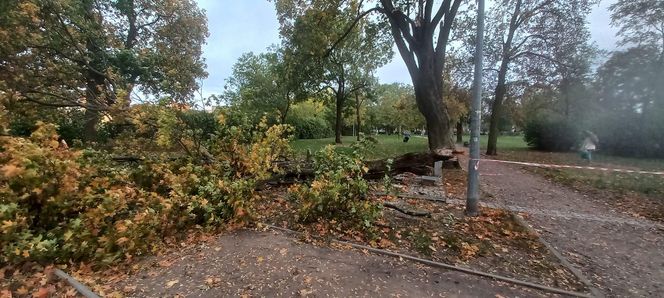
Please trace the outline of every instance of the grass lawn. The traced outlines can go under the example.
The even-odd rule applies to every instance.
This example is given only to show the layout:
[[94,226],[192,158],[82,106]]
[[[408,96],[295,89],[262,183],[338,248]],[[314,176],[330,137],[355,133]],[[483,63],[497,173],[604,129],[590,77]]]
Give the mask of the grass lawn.
[[[396,135],[379,135],[374,137],[379,141],[369,158],[370,159],[379,159],[392,157],[411,152],[425,152],[428,148],[427,138],[415,137],[411,138],[408,143],[403,143],[401,137]],[[328,145],[334,145],[334,138],[327,138],[323,139],[308,139],[296,140],[290,143],[298,155],[305,155],[308,148],[313,153],[323,148]],[[356,137],[350,136],[344,136],[342,139],[343,144],[335,146],[339,150],[349,150],[350,145],[356,142]]]
[[[664,197],[664,177],[660,176],[606,172],[591,170],[565,169],[546,169],[527,167],[532,171],[563,184],[578,187],[590,187],[609,191],[620,194],[634,192],[651,196]],[[589,165],[575,152],[545,152],[529,150],[522,136],[501,136],[498,140],[498,159],[543,163],[571,165]],[[379,159],[393,157],[412,152],[424,152],[428,149],[427,138],[419,136],[413,136],[408,143],[403,143],[400,135],[380,135],[374,136],[379,142],[368,159]],[[600,153],[594,154],[593,161],[589,166],[615,168],[639,169],[650,171],[664,171],[664,159],[650,159],[628,158],[605,155]],[[314,152],[334,143],[334,138],[325,138],[327,139],[296,140],[291,143],[298,155],[303,156],[308,149]],[[338,150],[349,150],[349,145],[355,142],[355,137],[345,135],[342,145],[337,145]],[[481,138],[481,146],[483,150],[486,146],[488,137],[484,134]],[[464,136],[464,141],[468,140],[469,136]]]
[[[403,143],[401,135],[378,135],[374,137],[379,141],[372,154],[369,159],[379,159],[393,157],[412,152],[424,152],[428,150],[428,141],[426,137],[418,136],[413,136],[408,143]],[[295,151],[300,155],[305,155],[308,148],[311,152],[315,152],[328,145],[334,145],[334,138],[327,138],[324,139],[294,140],[291,144]],[[501,136],[498,141],[498,146],[499,150],[525,150],[527,147],[522,136]],[[336,146],[341,150],[347,150],[348,146],[356,141],[356,138],[352,136],[344,136],[342,140],[344,144]],[[484,149],[488,140],[486,135],[481,136],[481,145]],[[464,141],[468,140],[468,136],[464,136]]]

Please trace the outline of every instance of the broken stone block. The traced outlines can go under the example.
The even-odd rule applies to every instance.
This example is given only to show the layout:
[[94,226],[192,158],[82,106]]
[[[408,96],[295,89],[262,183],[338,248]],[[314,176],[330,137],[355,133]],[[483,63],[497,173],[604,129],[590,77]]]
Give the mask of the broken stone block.
[[421,176],[420,179],[420,184],[430,186],[436,186],[441,184],[441,177],[431,176]]
[[443,161],[436,161],[434,164],[434,176],[438,177],[442,177],[443,173],[442,171],[443,169]]

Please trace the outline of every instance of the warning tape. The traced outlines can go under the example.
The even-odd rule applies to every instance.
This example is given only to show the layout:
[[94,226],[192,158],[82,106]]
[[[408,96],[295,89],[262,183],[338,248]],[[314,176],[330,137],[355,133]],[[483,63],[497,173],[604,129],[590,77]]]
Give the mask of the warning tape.
[[567,168],[576,169],[595,170],[607,172],[631,173],[638,174],[660,175],[664,176],[664,172],[647,171],[633,170],[623,169],[607,168],[584,166],[562,165],[551,164],[547,164],[524,162],[510,161],[490,159],[481,159],[481,161],[489,162],[493,162],[522,165],[546,168]]

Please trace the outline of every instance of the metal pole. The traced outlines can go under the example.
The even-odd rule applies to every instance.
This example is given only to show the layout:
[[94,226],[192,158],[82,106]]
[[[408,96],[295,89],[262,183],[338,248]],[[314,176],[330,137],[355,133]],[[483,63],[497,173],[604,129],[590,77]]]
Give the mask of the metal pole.
[[484,20],[485,0],[478,0],[477,31],[477,36],[475,48],[475,62],[474,77],[473,96],[471,112],[471,124],[470,157],[468,167],[468,182],[466,208],[465,213],[469,216],[479,216],[479,210],[478,206],[479,198],[479,177],[480,143],[481,104],[482,88],[482,76],[483,54],[484,24]]

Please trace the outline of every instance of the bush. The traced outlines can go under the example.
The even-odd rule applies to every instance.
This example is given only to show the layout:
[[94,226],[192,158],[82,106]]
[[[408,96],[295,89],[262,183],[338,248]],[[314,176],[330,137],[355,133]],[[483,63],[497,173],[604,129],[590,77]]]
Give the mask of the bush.
[[539,150],[550,151],[568,151],[573,150],[580,141],[580,133],[579,128],[563,117],[555,114],[539,114],[538,116],[528,120],[526,123],[524,131],[524,139],[531,148]]
[[649,115],[651,118],[644,117],[644,115],[636,114],[620,114],[606,113],[600,118],[595,120],[593,125],[600,142],[600,150],[608,154],[631,157],[649,157],[664,158],[664,119],[657,119],[661,115]]
[[325,119],[318,117],[291,117],[287,122],[294,127],[295,133],[296,138],[301,139],[314,139],[327,138],[333,136],[333,132],[329,124]]
[[[255,132],[247,142],[237,136],[246,134],[247,127],[226,126],[222,116],[219,121],[219,130],[226,133],[216,135],[207,143],[208,160],[196,155],[176,159],[166,156],[143,154],[144,163],[137,165],[116,164],[103,152],[87,150],[71,150],[60,147],[55,125],[39,123],[29,139],[4,136],[0,137],[0,248],[3,256],[0,263],[21,263],[27,261],[50,263],[63,263],[92,260],[104,264],[110,264],[120,259],[152,252],[167,238],[182,236],[182,231],[202,228],[213,229],[230,220],[243,221],[250,219],[255,197],[254,190],[256,182],[279,170],[274,165],[274,161],[289,152],[287,135],[289,130],[287,126],[268,126],[264,123],[251,129]],[[165,134],[163,140],[192,145],[191,136],[178,127],[183,123],[176,121],[159,129],[183,132],[179,134]]]
[[366,229],[370,229],[376,219],[380,216],[381,206],[366,199],[369,185],[363,176],[368,170],[361,158],[363,148],[356,147],[349,153],[342,153],[335,150],[333,146],[328,146],[315,154],[314,161],[315,179],[308,185],[295,185],[289,189],[289,194],[296,199],[300,206],[299,219],[306,222],[321,219],[333,219]]

